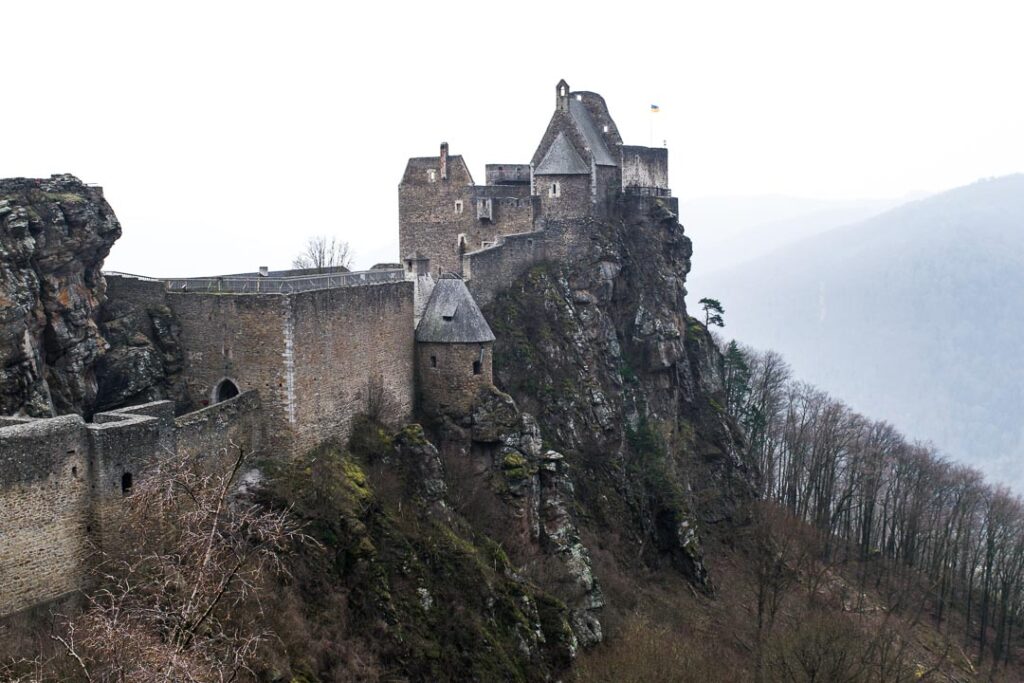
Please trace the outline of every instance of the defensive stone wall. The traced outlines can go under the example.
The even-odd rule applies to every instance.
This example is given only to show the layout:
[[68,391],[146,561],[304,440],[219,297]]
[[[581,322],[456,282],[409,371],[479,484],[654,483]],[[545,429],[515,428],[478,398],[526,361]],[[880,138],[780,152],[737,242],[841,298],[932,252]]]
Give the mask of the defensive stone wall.
[[259,390],[268,425],[268,447],[287,450],[290,439],[294,398],[293,331],[289,296],[276,294],[228,294],[189,292],[168,292],[167,299],[181,326],[181,340],[186,352],[184,375],[190,398],[197,406],[207,406],[217,402],[217,392],[223,382],[230,382],[240,392]]
[[0,517],[0,611],[0,617],[70,593],[83,585],[86,559],[90,552],[87,540],[91,522],[90,470],[89,447],[84,421],[78,416],[64,416],[45,420],[27,420],[22,423],[0,426],[0,503],[4,512]]
[[624,191],[632,193],[646,193],[667,197],[670,193],[668,181],[668,150],[664,148],[657,148],[622,145],[621,150],[622,186]]
[[265,426],[259,392],[250,389],[236,397],[178,417],[174,422],[177,444],[177,452],[180,457],[215,456],[226,449],[232,453],[237,453],[233,448],[239,448],[247,454],[261,452],[265,439]]
[[140,307],[161,306],[166,304],[165,295],[165,286],[163,281],[149,278],[109,273],[104,273],[107,286],[107,298],[114,300],[125,300]]
[[398,419],[409,418],[413,409],[415,379],[413,345],[413,282],[404,281],[390,284],[306,292],[288,297],[289,325],[292,356],[288,371],[292,388],[287,407],[295,439],[294,448],[300,452],[328,439],[347,440],[352,417],[366,410],[370,401],[383,398]]
[[516,278],[535,264],[547,258],[547,242],[548,234],[544,231],[533,231],[524,233],[504,236],[494,246],[466,254],[463,258],[463,276],[469,289],[479,306],[483,306],[491,302],[498,292],[508,288]]
[[[541,221],[542,229],[528,232],[500,237],[496,245],[463,255],[463,277],[474,298],[481,307],[490,303],[498,293],[509,288],[516,279],[536,264],[546,261],[563,261],[567,259],[586,259],[592,254],[594,247],[591,239],[593,218],[578,218]],[[643,201],[648,198],[636,197],[633,201]]]
[[120,502],[159,460],[178,454],[210,453],[232,440],[252,451],[260,447],[260,397],[253,391],[209,408],[175,419],[173,402],[161,401],[95,415],[91,424],[76,415],[42,419],[24,418],[0,418],[0,526],[0,617],[54,600],[87,586],[92,553],[117,542],[116,533]]
[[368,387],[381,388],[402,418],[411,414],[414,390],[413,333],[413,284],[406,281],[390,281],[379,284],[307,291],[289,295],[192,293],[170,292],[167,299],[182,325],[182,342],[187,351],[185,376],[193,400],[202,406],[216,403],[221,383],[230,382],[238,391],[259,390],[267,426],[266,445],[269,450],[285,454],[300,452],[328,439],[346,440],[352,417],[365,409]]

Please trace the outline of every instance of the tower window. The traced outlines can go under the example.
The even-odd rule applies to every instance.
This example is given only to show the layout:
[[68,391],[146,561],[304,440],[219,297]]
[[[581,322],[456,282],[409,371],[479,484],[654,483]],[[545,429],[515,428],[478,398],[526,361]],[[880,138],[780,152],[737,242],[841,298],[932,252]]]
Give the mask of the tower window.
[[557,181],[549,186],[549,197],[560,197],[560,185]]
[[133,484],[133,480],[132,473],[126,471],[121,478],[121,490],[123,495],[128,495],[132,488]]
[[460,201],[456,201],[454,205],[454,209],[456,214],[461,214],[463,211],[463,203],[460,199]]
[[436,355],[433,355],[430,357],[431,367],[437,367],[437,359]]
[[482,365],[481,361],[477,360],[473,362],[473,375],[480,375],[482,372]]

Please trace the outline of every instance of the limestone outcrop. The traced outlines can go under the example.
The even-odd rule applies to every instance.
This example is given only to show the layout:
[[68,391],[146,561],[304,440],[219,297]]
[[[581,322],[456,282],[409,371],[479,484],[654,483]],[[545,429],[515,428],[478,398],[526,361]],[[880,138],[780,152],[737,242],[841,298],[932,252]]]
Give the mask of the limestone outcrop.
[[71,413],[92,413],[98,388],[94,367],[108,346],[97,326],[97,311],[104,299],[105,282],[100,269],[115,240],[121,235],[121,227],[100,188],[88,186],[71,175],[56,175],[46,180],[20,179],[0,180],[0,414],[43,416]]
[[563,455],[579,492],[577,502],[594,534],[603,535],[610,530],[637,539],[645,562],[654,565],[669,562],[703,590],[714,590],[703,559],[701,534],[714,526],[739,521],[745,502],[752,498],[754,471],[739,456],[740,434],[723,414],[722,358],[703,324],[687,315],[685,296],[692,246],[668,203],[650,199],[625,198],[608,219],[592,219],[586,229],[592,243],[588,256],[536,266],[483,310],[497,337],[494,349],[495,382],[525,411],[535,415],[548,447]]

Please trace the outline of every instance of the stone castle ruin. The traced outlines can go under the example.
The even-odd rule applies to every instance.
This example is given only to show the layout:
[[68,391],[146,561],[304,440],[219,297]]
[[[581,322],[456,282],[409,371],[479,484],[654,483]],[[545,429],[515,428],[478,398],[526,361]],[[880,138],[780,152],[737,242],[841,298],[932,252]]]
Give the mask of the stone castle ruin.
[[176,416],[174,401],[157,401],[94,414],[90,423],[75,415],[50,418],[0,417],[0,573],[0,617],[66,595],[83,585],[89,541],[102,546],[110,514],[149,464],[166,454],[212,452],[230,443],[251,452],[288,457],[330,439],[345,441],[354,418],[373,400],[385,400],[404,418],[421,413],[466,414],[480,389],[491,386],[493,333],[480,309],[538,262],[593,257],[588,225],[623,206],[678,212],[668,186],[667,149],[625,145],[602,97],[594,92],[573,92],[564,80],[556,86],[556,108],[530,163],[486,165],[485,185],[475,184],[465,160],[442,143],[437,157],[410,158],[399,185],[400,264],[359,272],[286,271],[165,280],[106,272],[106,298],[129,310],[165,310],[175,323],[181,358],[175,363],[183,388],[181,404],[199,408]]

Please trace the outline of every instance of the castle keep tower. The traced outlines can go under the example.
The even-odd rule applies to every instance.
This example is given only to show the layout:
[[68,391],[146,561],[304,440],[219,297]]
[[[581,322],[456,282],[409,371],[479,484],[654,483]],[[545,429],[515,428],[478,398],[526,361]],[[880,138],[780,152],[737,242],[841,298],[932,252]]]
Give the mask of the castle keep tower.
[[455,273],[463,276],[477,295],[480,277],[507,280],[510,271],[491,250],[497,246],[533,261],[555,257],[570,241],[557,236],[547,242],[540,233],[551,228],[562,229],[571,222],[582,230],[583,219],[608,217],[614,210],[615,203],[623,194],[670,198],[667,171],[667,149],[625,145],[604,99],[598,93],[572,90],[564,79],[556,85],[555,109],[530,163],[486,164],[485,185],[475,185],[463,156],[450,154],[447,142],[441,145],[438,156],[410,158],[399,187],[400,258],[407,262],[412,258],[427,258],[430,274]]
[[479,389],[492,384],[492,348],[495,337],[464,282],[459,278],[449,275],[437,280],[415,333],[418,388],[422,407],[429,413],[466,413],[470,409]]
[[556,108],[532,160],[534,194],[539,197],[542,217],[555,219],[572,218],[607,214],[606,203],[621,189],[621,174],[619,168],[619,150],[622,140],[602,96],[591,92],[572,92],[563,79],[556,87]]

